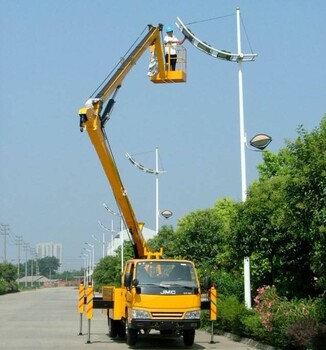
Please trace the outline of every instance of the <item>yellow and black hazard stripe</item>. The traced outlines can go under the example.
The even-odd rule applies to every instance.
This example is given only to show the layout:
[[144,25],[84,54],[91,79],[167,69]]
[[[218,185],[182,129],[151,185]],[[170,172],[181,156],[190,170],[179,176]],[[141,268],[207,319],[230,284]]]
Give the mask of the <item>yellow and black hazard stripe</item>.
[[217,290],[213,285],[210,290],[210,320],[216,320],[217,318]]

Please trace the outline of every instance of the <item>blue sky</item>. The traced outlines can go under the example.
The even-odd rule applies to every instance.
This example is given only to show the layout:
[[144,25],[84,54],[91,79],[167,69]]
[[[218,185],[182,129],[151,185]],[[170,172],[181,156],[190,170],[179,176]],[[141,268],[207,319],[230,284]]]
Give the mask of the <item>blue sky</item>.
[[[256,62],[243,64],[245,130],[249,138],[260,132],[268,133],[273,139],[269,149],[277,153],[287,139],[293,139],[300,124],[309,130],[316,128],[325,112],[326,1],[278,0],[271,1],[253,0],[159,1],[51,0],[0,0],[1,75],[0,96],[1,109],[0,130],[0,223],[10,225],[6,259],[13,261],[18,258],[13,237],[20,236],[33,247],[39,242],[56,241],[64,245],[64,268],[80,268],[83,263],[79,257],[85,241],[96,245],[96,258],[101,257],[102,248],[91,236],[103,237],[98,221],[110,227],[112,218],[102,206],[103,202],[116,211],[110,188],[87,135],[79,132],[78,110],[126,52],[147,25],[161,23],[174,26],[176,36],[183,38],[174,23],[179,16],[184,23],[197,22],[189,26],[196,36],[217,48],[236,52],[236,7],[240,7],[243,26],[241,28],[243,53],[258,53]],[[125,79],[112,115],[106,128],[120,173],[139,221],[144,221],[149,228],[155,229],[155,177],[133,167],[124,154],[129,151],[137,161],[150,168],[155,168],[155,147],[159,148],[160,168],[168,171],[159,177],[160,210],[169,209],[174,213],[168,222],[160,218],[160,224],[177,224],[178,220],[191,211],[212,207],[216,200],[226,197],[241,201],[238,83],[238,64],[213,59],[185,42],[188,55],[188,80],[186,84],[153,85],[147,78],[148,54],[144,55]],[[246,151],[247,184],[257,178],[257,166],[262,159],[260,153]],[[4,257],[3,236],[0,236],[0,262]]]

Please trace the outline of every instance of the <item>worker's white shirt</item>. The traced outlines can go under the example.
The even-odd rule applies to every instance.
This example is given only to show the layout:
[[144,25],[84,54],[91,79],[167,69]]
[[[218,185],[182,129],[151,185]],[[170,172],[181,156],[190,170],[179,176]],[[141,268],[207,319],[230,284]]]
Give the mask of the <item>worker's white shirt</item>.
[[176,50],[177,42],[179,42],[179,39],[173,35],[172,36],[166,35],[164,38],[165,50],[165,54],[176,55]]

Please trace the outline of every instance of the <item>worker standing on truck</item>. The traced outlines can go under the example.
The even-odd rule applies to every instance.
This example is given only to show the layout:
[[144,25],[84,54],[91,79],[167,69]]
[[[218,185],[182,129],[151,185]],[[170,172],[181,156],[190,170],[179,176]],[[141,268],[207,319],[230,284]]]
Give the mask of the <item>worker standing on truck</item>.
[[166,63],[170,63],[170,70],[175,71],[176,67],[177,59],[177,54],[176,47],[177,45],[181,45],[185,42],[186,37],[183,38],[183,40],[179,40],[173,33],[173,28],[169,26],[167,27],[166,28],[166,34],[164,38],[165,52],[165,59]]

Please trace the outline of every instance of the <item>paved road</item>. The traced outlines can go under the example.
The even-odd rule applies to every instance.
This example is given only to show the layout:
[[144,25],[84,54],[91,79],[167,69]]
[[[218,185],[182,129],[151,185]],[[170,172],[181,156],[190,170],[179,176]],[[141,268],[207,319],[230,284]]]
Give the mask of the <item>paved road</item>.
[[[88,344],[87,321],[83,318],[83,334],[79,336],[79,315],[77,311],[78,290],[73,288],[58,287],[24,292],[0,296],[0,350],[21,350],[80,349],[99,350],[103,349],[118,350],[130,349],[124,341],[114,341],[108,336],[107,321],[101,310],[94,310],[94,317],[91,324],[90,344]],[[197,331],[194,346],[190,349],[217,349],[230,350],[253,349],[247,345],[235,342],[225,337],[215,335],[211,344],[211,334],[201,331]],[[181,338],[161,338],[157,335],[144,338],[140,337],[134,349],[185,349]]]

